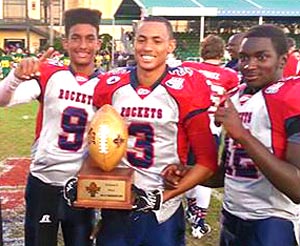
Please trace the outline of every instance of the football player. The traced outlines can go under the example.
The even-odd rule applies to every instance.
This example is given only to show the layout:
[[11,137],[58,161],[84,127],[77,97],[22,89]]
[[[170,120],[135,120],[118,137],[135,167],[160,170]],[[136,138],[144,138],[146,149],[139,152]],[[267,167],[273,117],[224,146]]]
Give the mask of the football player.
[[[240,48],[240,68],[246,83],[241,86],[239,91],[226,101],[225,105],[219,107],[215,115],[217,121],[222,124],[226,131],[225,142],[225,150],[220,171],[224,168],[225,174],[225,182],[220,245],[223,246],[235,245],[252,246],[268,246],[295,245],[299,244],[297,224],[298,223],[300,196],[300,174],[300,105],[298,92],[300,88],[300,81],[298,77],[282,80],[283,69],[286,63],[288,49],[286,37],[281,29],[273,25],[266,24],[253,27],[247,32]],[[180,182],[178,178],[184,176],[184,172],[178,170],[174,164],[163,172],[169,185]],[[218,185],[212,181],[209,185]]]
[[[215,35],[209,35],[201,42],[201,57],[204,59],[203,62],[196,62],[186,61],[182,63],[182,66],[190,67],[197,70],[206,77],[206,81],[211,90],[211,99],[213,104],[209,109],[209,114],[211,122],[210,126],[218,145],[221,131],[221,127],[214,124],[214,114],[218,106],[221,102],[227,92],[237,87],[239,83],[238,73],[235,70],[221,66],[225,47],[223,39]],[[187,205],[186,215],[187,219],[191,224],[192,236],[199,239],[208,234],[211,230],[210,226],[206,223],[205,219],[210,202],[211,192],[211,188],[198,185],[186,193],[187,201]],[[189,159],[193,160],[192,154]]]
[[228,61],[225,65],[225,67],[228,67],[233,69],[237,71],[239,71],[238,61],[239,59],[239,51],[240,45],[244,35],[244,33],[236,33],[229,37],[228,41],[226,45],[226,49],[230,56],[231,60]]
[[288,55],[287,62],[284,68],[283,73],[283,77],[299,76],[300,68],[300,55],[299,51],[296,47],[296,42],[294,38],[289,37],[287,38],[288,46]]
[[23,59],[0,85],[0,105],[9,106],[19,103],[24,103],[36,99],[40,102],[40,106],[36,123],[36,137],[32,149],[32,161],[26,188],[25,246],[57,246],[57,232],[60,224],[62,229],[64,240],[66,246],[87,246],[92,244],[89,238],[93,226],[94,214],[93,209],[81,209],[70,207],[63,196],[63,188],[67,180],[76,175],[82,164],[84,152],[86,148],[86,138],[87,134],[86,127],[92,119],[94,112],[92,100],[94,88],[98,81],[98,72],[94,68],[94,57],[101,45],[98,37],[101,14],[98,10],[81,8],[65,11],[65,33],[66,37],[63,41],[63,46],[68,53],[71,61],[70,66],[64,66],[58,61],[46,60],[55,51],[50,48],[40,59],[30,58]]
[[[100,77],[100,81],[95,90],[94,99],[95,106],[99,108],[105,104],[112,104],[125,120],[128,126],[129,134],[127,156],[119,165],[134,168],[134,183],[133,190],[137,197],[131,211],[124,211],[109,209],[102,209],[102,225],[97,242],[97,246],[129,246],[148,245],[181,246],[185,245],[184,238],[185,232],[184,213],[181,201],[183,193],[197,184],[205,181],[215,172],[217,159],[216,146],[209,125],[208,109],[211,105],[209,88],[205,81],[205,77],[198,72],[189,68],[179,67],[169,68],[166,64],[166,57],[173,52],[176,46],[170,22],[161,17],[146,17],[138,25],[134,43],[135,59],[138,66],[110,72]],[[160,173],[169,163],[176,163],[179,167],[186,163],[188,146],[191,146],[195,155],[196,163],[177,188],[172,190],[166,190]]]

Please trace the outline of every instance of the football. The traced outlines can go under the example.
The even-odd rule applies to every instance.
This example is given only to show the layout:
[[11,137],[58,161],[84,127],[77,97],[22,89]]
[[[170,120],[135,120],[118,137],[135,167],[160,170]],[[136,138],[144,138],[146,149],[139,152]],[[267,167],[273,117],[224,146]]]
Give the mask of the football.
[[128,130],[126,124],[124,120],[116,110],[110,105],[106,104],[99,109],[94,116],[91,122],[88,133],[88,142],[89,154],[92,160],[92,165],[100,168],[104,171],[110,171],[114,169],[119,163],[121,159],[125,154],[127,147],[128,134]]

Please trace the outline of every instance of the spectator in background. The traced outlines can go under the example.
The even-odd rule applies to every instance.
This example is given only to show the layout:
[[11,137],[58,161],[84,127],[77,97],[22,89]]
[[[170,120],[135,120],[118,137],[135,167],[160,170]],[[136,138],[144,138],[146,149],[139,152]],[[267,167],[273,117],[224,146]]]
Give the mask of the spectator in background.
[[[182,63],[182,66],[186,66],[195,69],[204,75],[207,83],[210,87],[211,91],[211,99],[213,104],[209,109],[209,114],[211,122],[210,127],[218,145],[221,131],[221,127],[216,126],[214,122],[214,114],[218,106],[226,93],[239,85],[239,80],[238,75],[235,70],[228,68],[222,66],[222,59],[224,55],[225,45],[223,39],[215,35],[209,35],[201,42],[201,57],[203,58],[203,62],[196,62],[186,61]],[[211,229],[205,220],[210,201],[211,193],[211,188],[198,185],[186,193],[187,201],[188,207],[187,205],[186,215],[188,220],[191,224],[192,232],[192,236],[196,238],[201,238],[209,233]],[[194,163],[192,156],[190,156],[188,164]]]
[[69,66],[71,61],[70,62],[70,58],[67,52],[63,52],[65,53],[61,54],[61,56],[59,60],[61,61],[63,65],[68,66]]
[[129,57],[126,62],[126,66],[128,67],[132,67],[137,65],[135,59],[134,55],[130,54]]
[[127,59],[126,54],[123,52],[119,52],[119,55],[117,57],[117,67],[126,67],[126,63]]
[[287,38],[288,50],[288,55],[287,62],[284,68],[283,73],[283,77],[287,78],[288,77],[295,76],[299,75],[300,69],[300,56],[299,51],[296,46],[296,42],[294,38],[290,37]]
[[95,66],[97,69],[101,69],[102,67],[104,57],[103,56],[100,51],[101,50],[97,51],[96,55],[95,56]]
[[110,52],[109,51],[105,51],[104,53],[103,60],[103,67],[104,71],[108,71],[110,70],[111,60]]
[[13,57],[14,63],[14,68],[23,58],[27,57],[27,55],[23,50],[22,48],[17,48],[16,52]]
[[1,79],[5,78],[9,73],[13,67],[13,63],[14,61],[12,55],[8,52],[8,49],[6,49],[6,52],[1,56],[0,57],[0,61],[1,75]]
[[238,64],[239,56],[239,51],[240,45],[243,39],[244,35],[244,33],[236,33],[238,34],[233,34],[233,35],[229,37],[226,47],[226,49],[228,52],[231,58],[231,60],[226,63],[224,67],[228,67],[237,71],[239,70]]

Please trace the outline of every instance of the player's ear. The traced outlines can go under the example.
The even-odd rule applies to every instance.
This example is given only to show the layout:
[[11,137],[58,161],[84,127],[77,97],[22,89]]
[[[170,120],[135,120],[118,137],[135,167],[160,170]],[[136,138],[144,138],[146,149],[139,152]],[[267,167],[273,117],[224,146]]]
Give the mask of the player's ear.
[[283,55],[282,55],[278,58],[280,59],[279,63],[280,61],[279,66],[282,70],[283,69],[287,62],[287,56],[289,55],[285,54]]
[[169,54],[174,52],[174,51],[176,48],[176,40],[175,39],[171,39],[170,41],[169,39],[169,43],[168,52]]

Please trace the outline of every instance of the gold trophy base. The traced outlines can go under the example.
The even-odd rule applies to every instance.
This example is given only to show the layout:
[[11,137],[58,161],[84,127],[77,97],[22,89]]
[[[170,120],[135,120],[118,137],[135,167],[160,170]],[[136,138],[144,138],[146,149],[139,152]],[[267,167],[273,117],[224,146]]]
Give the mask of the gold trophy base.
[[131,187],[133,180],[133,170],[128,168],[115,168],[114,170],[107,172],[108,171],[103,171],[98,167],[93,166],[93,161],[91,158],[87,158],[84,163],[78,175],[77,194],[77,199],[74,203],[75,207],[98,208],[121,209],[132,209],[132,200]]

